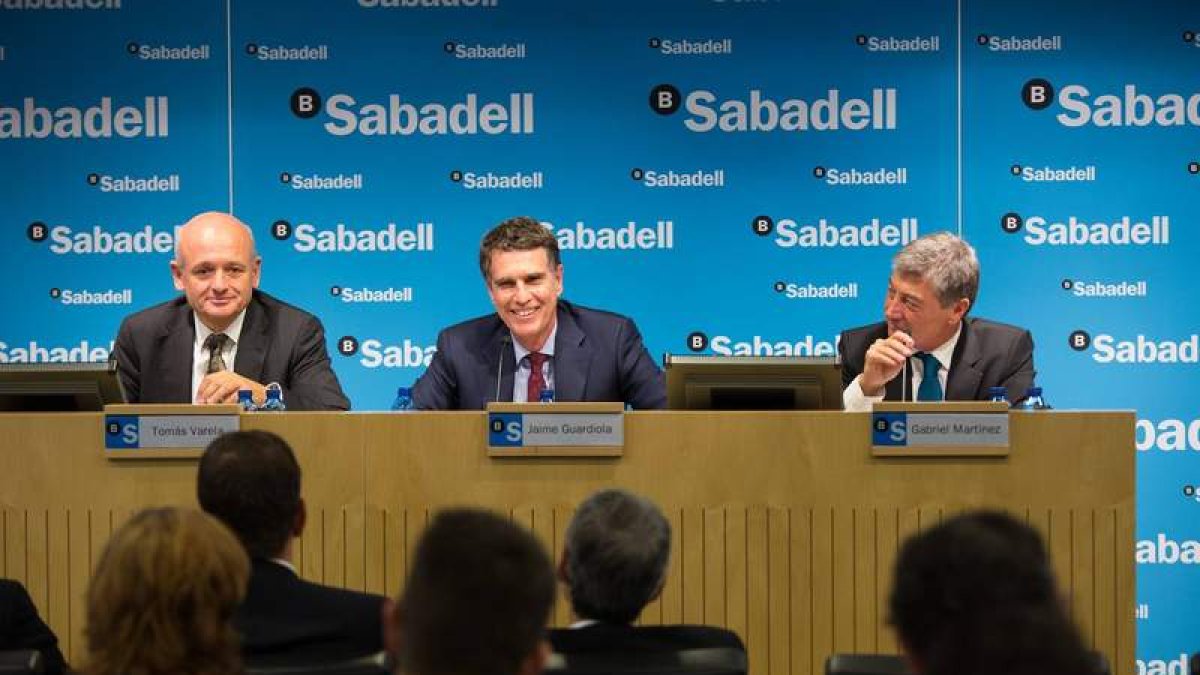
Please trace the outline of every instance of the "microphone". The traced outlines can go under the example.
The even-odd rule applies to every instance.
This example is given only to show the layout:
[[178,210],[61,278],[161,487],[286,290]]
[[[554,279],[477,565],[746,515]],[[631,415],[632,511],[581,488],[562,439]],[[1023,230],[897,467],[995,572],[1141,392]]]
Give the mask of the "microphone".
[[[901,374],[902,381],[901,402],[909,401],[907,386],[909,382],[909,373],[911,356],[905,358]],[[897,322],[896,327],[894,332],[902,332],[912,338],[912,329],[910,324],[903,322]]]
[[498,355],[498,363],[496,377],[496,389],[494,401],[499,402],[502,400],[500,397],[502,377],[502,371],[504,356],[506,352],[506,348],[512,343],[511,335],[505,334],[502,339]]

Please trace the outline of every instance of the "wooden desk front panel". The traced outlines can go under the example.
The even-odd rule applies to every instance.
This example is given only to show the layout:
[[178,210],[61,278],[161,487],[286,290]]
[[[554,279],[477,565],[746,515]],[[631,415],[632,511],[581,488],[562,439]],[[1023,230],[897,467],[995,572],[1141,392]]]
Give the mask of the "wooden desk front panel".
[[[1019,513],[1047,536],[1059,578],[1088,637],[1124,673],[1133,667],[1133,415],[1128,413],[1060,413],[1013,416],[1013,454],[1007,459],[934,460],[872,459],[869,454],[866,416],[837,413],[669,413],[629,414],[625,457],[611,460],[496,460],[485,457],[483,417],[476,413],[255,415],[244,419],[244,428],[267,428],[288,438],[299,455],[311,521],[296,553],[302,574],[321,582],[394,595],[400,587],[414,543],[434,510],[451,504],[474,504],[502,510],[533,529],[556,556],[575,504],[597,489],[616,485],[647,495],[663,506],[673,526],[674,552],[667,587],[641,618],[646,623],[694,622],[729,626],[746,640],[754,673],[819,673],[829,652],[897,650],[885,620],[891,561],[903,537],[965,507],[993,506]],[[72,657],[81,657],[86,580],[107,535],[133,510],[154,504],[195,504],[194,461],[109,463],[98,452],[100,425],[95,415],[0,415],[1,575],[23,580]],[[569,621],[569,606],[560,596],[553,619],[559,626]]]

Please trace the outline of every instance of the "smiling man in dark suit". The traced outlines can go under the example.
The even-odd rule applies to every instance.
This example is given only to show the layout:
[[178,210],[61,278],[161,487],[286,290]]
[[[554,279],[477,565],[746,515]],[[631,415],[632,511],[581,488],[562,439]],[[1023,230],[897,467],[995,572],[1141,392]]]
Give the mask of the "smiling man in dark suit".
[[297,665],[348,660],[381,651],[383,597],[309,582],[298,575],[292,564],[294,539],[302,533],[306,523],[306,507],[300,495],[300,469],[290,446],[280,437],[267,431],[240,431],[221,435],[206,448],[198,466],[197,495],[202,509],[222,521],[237,537],[251,557],[252,567],[246,596],[233,621],[240,634],[244,659],[252,666]]
[[1010,401],[1021,401],[1034,380],[1033,341],[1029,330],[966,315],[974,306],[979,286],[979,263],[973,248],[957,236],[946,232],[923,236],[907,244],[895,257],[884,306],[885,321],[842,332],[838,347],[844,382],[843,400],[846,411],[867,411],[876,400],[988,400],[990,387],[1004,387]]
[[413,389],[414,405],[420,409],[483,409],[489,401],[538,401],[540,392],[552,388],[556,401],[622,401],[638,409],[663,409],[667,401],[662,373],[651,358],[632,319],[562,301],[563,272],[557,240],[549,230],[531,217],[517,217],[503,222],[485,236],[480,247],[480,268],[496,313],[457,324],[440,332],[433,361]]
[[331,368],[320,320],[257,289],[262,265],[249,228],[230,214],[211,212],[196,216],[178,230],[175,259],[170,263],[174,284],[184,295],[127,317],[120,327],[113,352],[129,403],[235,403],[239,389],[250,389],[257,403],[263,402],[267,383],[279,384],[290,410],[348,410],[349,404]]

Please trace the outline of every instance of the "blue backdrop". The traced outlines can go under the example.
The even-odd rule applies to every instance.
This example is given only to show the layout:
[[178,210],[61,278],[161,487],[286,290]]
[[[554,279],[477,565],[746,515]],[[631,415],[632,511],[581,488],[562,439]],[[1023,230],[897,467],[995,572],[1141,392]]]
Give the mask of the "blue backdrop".
[[357,410],[386,409],[397,386],[412,383],[427,364],[439,327],[491,310],[475,262],[480,235],[505,217],[530,213],[554,228],[564,249],[567,298],[634,316],[652,352],[831,354],[838,330],[879,318],[890,256],[910,237],[948,228],[975,244],[985,269],[977,313],[1033,329],[1040,381],[1056,408],[1137,408],[1139,666],[1153,673],[1197,647],[1191,597],[1200,597],[1199,417],[1193,399],[1200,341],[1188,262],[1196,257],[1200,158],[1200,6],[1193,2],[915,0],[907,3],[701,0],[570,2],[519,0],[193,0],[0,0],[0,259],[20,280],[0,327],[0,361],[98,360],[106,357],[121,317],[174,295],[168,276],[174,227],[202,209],[231,210],[253,227],[264,262],[263,287],[323,318],[337,373]]

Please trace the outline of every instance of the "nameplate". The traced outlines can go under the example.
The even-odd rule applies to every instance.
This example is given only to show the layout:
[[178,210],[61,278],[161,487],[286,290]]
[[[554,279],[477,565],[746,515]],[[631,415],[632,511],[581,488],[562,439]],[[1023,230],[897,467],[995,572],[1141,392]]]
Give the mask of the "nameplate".
[[154,459],[199,457],[210,442],[223,433],[240,430],[239,408],[235,405],[152,405],[148,406],[128,405],[112,405],[105,408],[103,436],[106,456],[113,459]]
[[487,421],[488,455],[494,457],[611,457],[622,455],[624,440],[624,406],[620,403],[543,403],[529,404],[497,403],[489,404]]
[[872,454],[880,457],[979,456],[990,457],[1007,456],[1009,452],[1009,409],[1006,403],[978,402],[944,402],[940,403],[881,403],[874,407],[871,418]]

